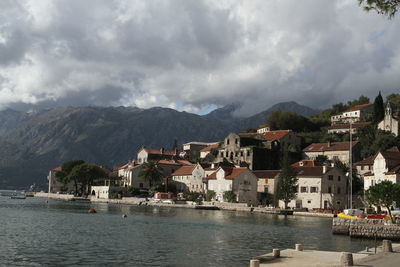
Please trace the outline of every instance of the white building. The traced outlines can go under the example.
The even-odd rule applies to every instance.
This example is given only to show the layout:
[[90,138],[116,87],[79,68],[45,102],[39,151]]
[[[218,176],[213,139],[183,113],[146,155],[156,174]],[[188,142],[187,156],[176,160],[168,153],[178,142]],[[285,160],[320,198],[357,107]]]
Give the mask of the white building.
[[[325,143],[313,143],[302,150],[306,158],[311,160],[315,160],[320,155],[327,156],[328,159],[334,161],[341,161],[345,163],[349,163],[350,147],[350,142],[329,142]],[[359,160],[360,149],[360,145],[357,141],[353,141],[351,145],[352,147],[352,158],[353,162]]]
[[390,103],[387,103],[387,106],[386,106],[384,119],[378,124],[378,128],[382,130],[387,131],[392,133],[396,136],[399,136],[399,130],[400,132],[399,123],[399,118],[398,116],[394,116]]
[[[315,166],[311,167],[294,167],[297,174],[298,181],[297,186],[297,194],[295,199],[290,202],[288,206],[291,208],[325,209],[341,209],[345,208],[348,200],[347,197],[347,177],[338,167],[322,166]],[[284,208],[284,202],[279,200],[279,207]],[[275,182],[275,186],[277,186],[277,182]]]
[[393,147],[383,152],[379,152],[374,158],[373,163],[373,167],[371,171],[364,174],[364,190],[368,190],[370,186],[372,186],[384,180],[392,181],[394,183],[400,184],[400,151],[398,147]]
[[249,205],[258,205],[257,194],[257,186],[258,178],[247,168],[241,168],[219,167],[216,171],[207,177],[207,183],[208,181],[207,189],[215,192],[216,194],[215,201],[225,202],[224,197],[224,193],[228,191],[232,191],[235,195],[237,203],[246,203]]
[[358,105],[350,108],[340,114],[335,115],[331,117],[331,123],[332,125],[340,123],[348,123],[352,122],[353,123],[363,121],[367,121],[371,119],[373,112],[373,104],[364,104],[362,105]]

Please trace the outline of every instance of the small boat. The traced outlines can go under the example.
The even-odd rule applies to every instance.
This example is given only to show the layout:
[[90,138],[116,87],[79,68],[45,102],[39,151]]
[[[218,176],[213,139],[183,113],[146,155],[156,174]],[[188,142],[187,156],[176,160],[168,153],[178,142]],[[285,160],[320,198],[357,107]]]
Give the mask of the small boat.
[[390,216],[389,216],[386,214],[371,214],[373,215],[369,215],[365,218],[370,219],[377,219],[390,220]]
[[197,205],[196,204],[195,209],[210,210],[218,210],[220,209],[216,206],[212,205]]
[[9,198],[14,199],[26,199],[26,196],[23,195],[17,196],[18,195],[14,195]]
[[346,209],[341,213],[337,214],[337,217],[343,219],[362,219],[364,216],[364,212],[362,210],[354,209]]

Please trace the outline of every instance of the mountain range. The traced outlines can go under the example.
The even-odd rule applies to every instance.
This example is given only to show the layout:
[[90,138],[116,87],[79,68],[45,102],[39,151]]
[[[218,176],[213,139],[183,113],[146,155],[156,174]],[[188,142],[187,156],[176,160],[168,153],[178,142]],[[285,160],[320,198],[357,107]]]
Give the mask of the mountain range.
[[143,146],[170,149],[176,139],[179,145],[191,141],[220,141],[231,132],[240,132],[249,127],[256,127],[261,124],[265,123],[266,119],[272,112],[277,110],[294,112],[306,116],[318,113],[320,111],[292,102],[283,102],[275,105],[257,114],[247,117],[235,117],[235,112],[240,108],[240,104],[233,104],[215,110],[206,115],[200,115],[184,112],[180,112],[173,109],[157,107],[146,109],[142,109],[134,107],[63,107],[26,112],[7,109],[0,112],[0,188],[5,189],[25,188],[34,183],[46,189],[46,177],[50,169],[60,165],[64,162],[73,159],[81,159],[90,162],[111,167],[123,164],[129,160],[136,158],[137,151]]

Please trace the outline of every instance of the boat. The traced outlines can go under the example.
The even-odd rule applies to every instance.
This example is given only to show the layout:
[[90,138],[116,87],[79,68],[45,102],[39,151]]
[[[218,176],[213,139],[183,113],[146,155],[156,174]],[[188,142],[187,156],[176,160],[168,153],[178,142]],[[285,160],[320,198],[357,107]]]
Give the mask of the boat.
[[337,217],[343,219],[362,219],[364,216],[364,212],[362,210],[354,209],[346,209],[341,213],[337,214]]
[[373,215],[369,215],[365,218],[370,219],[378,219],[391,220],[390,216],[389,216],[386,214],[371,214]]
[[196,204],[195,209],[210,210],[218,210],[220,209],[216,206],[212,205],[197,205]]
[[18,195],[14,195],[9,198],[14,199],[26,199],[26,196],[25,195],[21,195],[17,196]]

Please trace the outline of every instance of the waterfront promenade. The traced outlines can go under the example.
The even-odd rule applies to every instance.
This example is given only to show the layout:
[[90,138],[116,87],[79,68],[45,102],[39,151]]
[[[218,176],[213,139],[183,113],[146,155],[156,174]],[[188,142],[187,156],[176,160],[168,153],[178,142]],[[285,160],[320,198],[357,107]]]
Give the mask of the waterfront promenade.
[[[272,253],[267,254],[255,257],[261,259],[260,267],[302,267],[317,266],[321,267],[334,266],[342,266],[340,260],[343,252],[309,250],[297,251],[294,249],[287,249],[280,252],[280,258],[274,258]],[[398,266],[400,261],[400,244],[393,244],[393,252],[383,252],[381,246],[377,248],[377,252],[375,255],[373,247],[367,251],[365,250],[357,253],[353,253],[354,266],[375,266],[379,267],[388,266]]]

